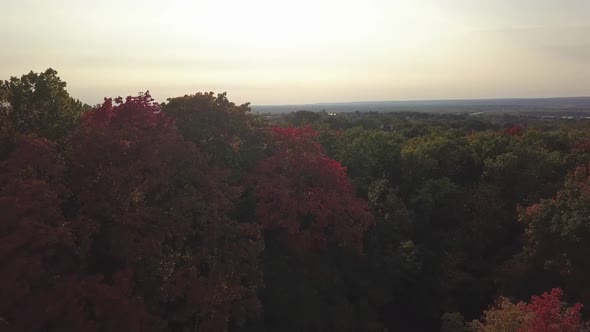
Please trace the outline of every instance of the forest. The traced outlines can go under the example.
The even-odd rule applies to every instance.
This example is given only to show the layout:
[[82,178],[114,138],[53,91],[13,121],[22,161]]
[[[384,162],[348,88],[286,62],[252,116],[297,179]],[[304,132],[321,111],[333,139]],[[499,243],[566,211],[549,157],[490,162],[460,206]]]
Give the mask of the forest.
[[252,112],[249,104],[234,104],[225,93],[208,92],[172,97],[159,104],[146,92],[133,96],[109,98],[92,107],[71,96],[56,70],[50,69],[0,81],[0,331],[314,331],[571,332],[588,330],[590,286],[590,121],[553,119],[547,121],[511,115],[471,116],[463,113],[359,112],[331,115],[325,112],[300,111],[273,117]]

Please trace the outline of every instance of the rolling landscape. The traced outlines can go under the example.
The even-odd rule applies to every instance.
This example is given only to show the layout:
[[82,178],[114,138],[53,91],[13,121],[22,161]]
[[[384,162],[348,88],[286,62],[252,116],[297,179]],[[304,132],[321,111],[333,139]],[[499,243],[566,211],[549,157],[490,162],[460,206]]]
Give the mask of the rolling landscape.
[[362,0],[196,0],[101,0],[0,0],[0,332],[590,332],[590,7],[588,0]]

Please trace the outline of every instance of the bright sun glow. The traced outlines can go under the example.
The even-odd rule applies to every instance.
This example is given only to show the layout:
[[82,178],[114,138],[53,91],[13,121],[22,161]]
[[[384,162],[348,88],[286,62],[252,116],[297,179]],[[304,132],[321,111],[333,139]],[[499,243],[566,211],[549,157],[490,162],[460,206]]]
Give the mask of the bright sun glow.
[[363,47],[373,47],[377,45],[389,47],[410,48],[417,43],[422,42],[436,31],[431,30],[437,22],[432,12],[428,9],[402,1],[389,3],[384,1],[322,1],[304,0],[293,2],[262,0],[251,1],[200,1],[196,2],[178,1],[171,4],[160,16],[154,24],[166,28],[155,31],[164,37],[164,33],[172,30],[176,32],[173,38],[196,42],[197,44],[208,43],[211,47],[227,51],[246,50],[251,51],[240,55],[245,57],[266,56],[293,56],[320,51],[335,51],[345,47],[348,52],[356,52]]
[[4,77],[54,66],[69,83],[71,91],[90,103],[99,102],[102,97],[150,89],[158,99],[198,91],[227,91],[233,100],[257,103],[294,103],[328,101],[500,97],[512,96],[583,95],[590,84],[589,47],[587,40],[590,30],[585,13],[590,12],[590,2],[570,0],[556,7],[551,1],[506,0],[481,3],[468,0],[250,0],[173,0],[165,2],[153,0],[106,0],[100,1],[62,0],[59,7],[51,0],[3,0],[0,15],[0,39],[5,52],[0,52],[0,73]]

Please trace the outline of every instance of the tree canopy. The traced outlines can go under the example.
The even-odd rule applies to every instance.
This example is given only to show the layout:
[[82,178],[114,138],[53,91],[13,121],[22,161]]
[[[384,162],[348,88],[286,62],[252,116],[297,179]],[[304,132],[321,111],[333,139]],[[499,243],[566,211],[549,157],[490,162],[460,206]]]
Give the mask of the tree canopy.
[[374,112],[332,113],[303,110],[284,115],[254,114],[248,104],[237,105],[224,93],[197,93],[156,102],[147,92],[133,96],[110,98],[92,108],[71,97],[55,70],[4,80],[0,86],[0,330],[15,331],[418,331],[472,332],[497,331],[534,332],[587,330],[590,268],[586,258],[590,252],[590,123],[490,113],[479,116],[457,113]]

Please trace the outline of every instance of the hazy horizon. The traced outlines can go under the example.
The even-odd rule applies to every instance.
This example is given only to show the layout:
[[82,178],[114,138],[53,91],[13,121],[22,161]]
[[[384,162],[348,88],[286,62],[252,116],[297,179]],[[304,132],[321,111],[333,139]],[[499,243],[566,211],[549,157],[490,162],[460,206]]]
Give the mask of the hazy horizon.
[[3,50],[0,54],[0,80],[51,67],[58,71],[73,96],[93,105],[106,96],[126,95],[149,89],[157,100],[202,91],[228,92],[229,100],[260,105],[281,105],[372,101],[574,97],[590,95],[590,2],[583,0],[550,1],[514,0],[475,2],[467,0],[438,1],[434,0],[303,1],[170,1],[164,5],[160,1],[110,0],[98,2],[63,0],[58,7],[54,2],[38,0],[1,0],[3,9],[0,15],[0,34]]
[[405,99],[383,100],[361,100],[339,101],[321,101],[305,103],[275,104],[252,104],[255,106],[288,106],[311,105],[338,104],[359,104],[382,103],[426,102],[449,102],[458,101],[462,102],[477,101],[490,101],[513,100],[540,100],[545,99],[549,100],[560,99],[574,99],[579,98],[586,99],[590,99],[590,95],[579,96],[558,96],[536,97],[506,97],[474,98],[455,98],[433,99]]

